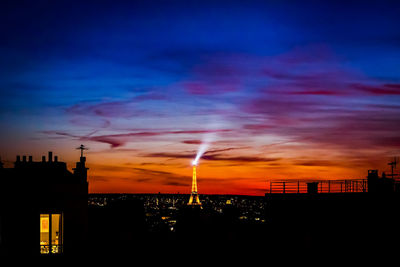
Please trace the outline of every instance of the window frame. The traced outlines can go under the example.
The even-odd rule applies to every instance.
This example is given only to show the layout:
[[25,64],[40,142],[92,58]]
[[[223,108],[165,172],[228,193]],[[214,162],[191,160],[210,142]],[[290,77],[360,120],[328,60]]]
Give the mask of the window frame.
[[[39,230],[39,241],[40,255],[58,255],[63,254],[64,238],[64,214],[65,213],[56,211],[54,212],[41,212],[39,215],[39,224],[41,215],[47,215],[49,219],[49,226],[48,224],[49,235],[48,237],[49,243],[48,245],[44,245],[40,244],[40,238],[41,230]],[[60,217],[59,222],[60,226],[59,233],[59,244],[55,245],[52,244],[52,240],[53,238],[52,234],[53,220],[52,215],[59,215]],[[42,248],[44,247],[48,247],[48,253],[42,253]],[[53,252],[53,247],[57,247],[58,251],[59,252]]]

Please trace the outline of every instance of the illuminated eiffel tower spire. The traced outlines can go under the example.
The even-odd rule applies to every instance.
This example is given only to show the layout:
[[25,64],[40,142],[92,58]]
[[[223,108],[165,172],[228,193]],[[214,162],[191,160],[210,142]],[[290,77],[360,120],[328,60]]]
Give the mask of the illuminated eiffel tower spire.
[[201,201],[200,203],[199,197],[197,191],[197,186],[196,169],[196,165],[193,165],[193,172],[192,185],[192,189],[190,197],[188,204],[188,205],[201,206]]

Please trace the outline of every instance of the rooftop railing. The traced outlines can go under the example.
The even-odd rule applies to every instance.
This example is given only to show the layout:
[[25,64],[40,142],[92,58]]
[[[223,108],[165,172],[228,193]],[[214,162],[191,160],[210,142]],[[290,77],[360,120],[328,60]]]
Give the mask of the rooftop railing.
[[280,194],[289,193],[309,193],[312,189],[316,193],[347,193],[364,192],[368,192],[368,184],[367,179],[353,179],[351,180],[283,180],[273,180],[269,181],[269,188],[267,188],[267,192],[271,194],[276,193]]

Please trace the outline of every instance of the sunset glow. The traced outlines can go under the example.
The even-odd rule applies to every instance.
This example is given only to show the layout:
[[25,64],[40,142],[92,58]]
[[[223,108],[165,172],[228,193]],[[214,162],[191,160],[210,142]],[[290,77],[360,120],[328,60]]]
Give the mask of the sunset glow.
[[16,3],[1,9],[1,33],[7,42],[0,42],[0,123],[1,131],[0,156],[6,166],[12,166],[16,155],[32,155],[36,161],[52,150],[71,170],[81,153],[75,148],[82,144],[88,147],[86,152],[90,193],[190,193],[192,180],[192,164],[197,166],[199,194],[223,194],[264,195],[269,179],[336,179],[365,178],[369,169],[389,170],[388,161],[400,152],[400,58],[399,41],[400,27],[399,4],[394,8],[384,4],[372,4],[361,8],[350,1],[345,7],[332,1],[298,1],[290,4],[273,1],[269,4],[258,2],[246,5],[236,0],[227,7],[217,1],[187,1],[165,2],[143,1],[139,3],[121,4],[102,2],[95,7],[88,1],[72,8],[68,2],[60,1],[39,4],[33,1],[22,10]]

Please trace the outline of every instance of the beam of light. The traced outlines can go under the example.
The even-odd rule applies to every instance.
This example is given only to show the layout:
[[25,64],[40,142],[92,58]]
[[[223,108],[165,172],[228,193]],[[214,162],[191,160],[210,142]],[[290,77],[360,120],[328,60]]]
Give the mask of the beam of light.
[[197,166],[202,155],[206,152],[212,141],[214,141],[215,137],[215,133],[209,133],[211,134],[207,134],[203,139],[201,145],[200,145],[195,158],[192,162],[192,165]]

